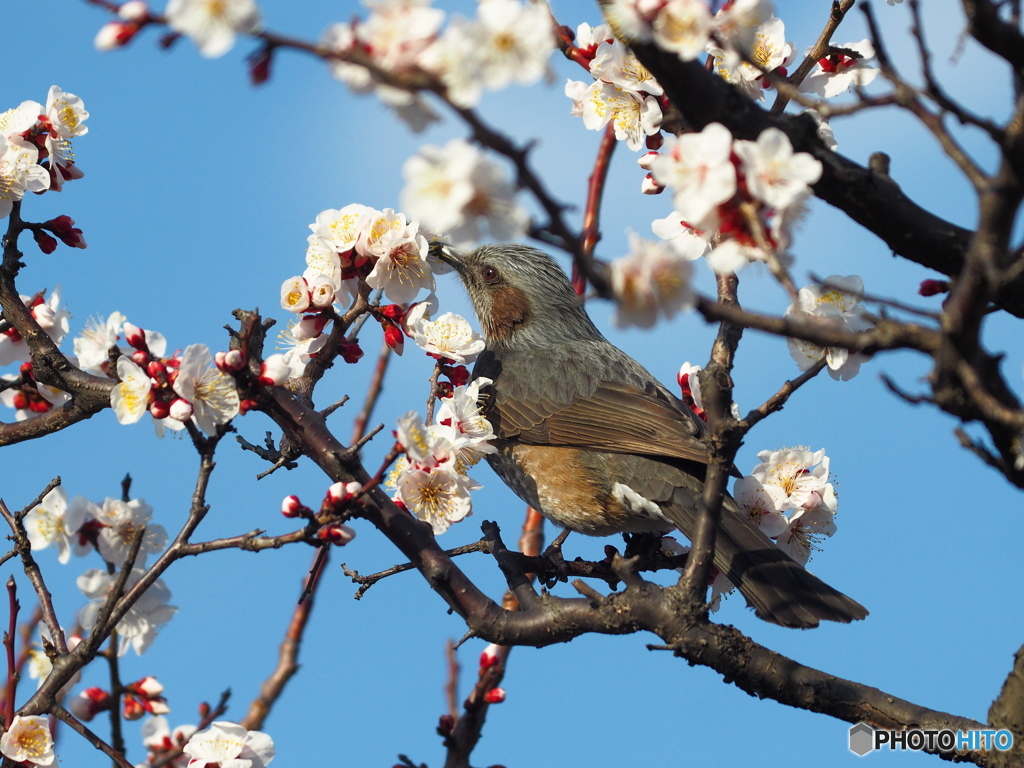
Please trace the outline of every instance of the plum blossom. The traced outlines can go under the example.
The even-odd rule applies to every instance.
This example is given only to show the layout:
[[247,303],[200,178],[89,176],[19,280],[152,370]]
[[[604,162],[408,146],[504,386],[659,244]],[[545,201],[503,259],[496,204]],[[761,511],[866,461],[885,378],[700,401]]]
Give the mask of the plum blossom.
[[718,206],[732,198],[737,188],[736,171],[730,159],[732,148],[732,136],[728,129],[718,123],[710,123],[699,133],[690,133],[667,140],[660,155],[651,162],[651,171],[659,183],[672,189],[674,207],[687,222],[697,227]]
[[458,463],[464,467],[472,466],[485,454],[496,453],[498,449],[489,442],[495,438],[492,425],[484,415],[480,399],[480,389],[493,383],[491,379],[480,377],[467,384],[456,387],[450,396],[439,399],[439,406],[436,418],[439,425],[453,427],[457,434],[453,446],[457,453]]
[[364,216],[373,212],[371,207],[359,204],[351,204],[339,209],[329,209],[321,212],[316,218],[315,223],[310,225],[313,234],[332,247],[333,251],[339,254],[347,253],[354,248]]
[[777,210],[781,210],[803,199],[809,192],[809,187],[820,179],[822,172],[822,164],[808,153],[800,152],[794,153],[789,138],[777,128],[771,127],[761,132],[756,142],[741,140],[735,141],[733,150],[740,159],[748,190],[754,198]]
[[168,25],[174,30],[191,38],[205,58],[218,58],[233,47],[237,34],[251,34],[259,31],[262,27],[259,9],[254,0],[169,0],[165,13]]
[[427,258],[429,246],[424,236],[419,234],[409,235],[400,230],[391,229],[385,232],[377,242],[377,246],[383,253],[378,256],[371,271],[366,278],[366,282],[371,288],[383,290],[385,295],[390,301],[400,304],[411,302],[422,289],[433,293],[435,286],[434,276],[427,262]]
[[649,241],[631,232],[629,236],[630,251],[627,256],[614,260],[610,266],[612,287],[616,300],[615,324],[619,327],[634,325],[646,328],[652,327],[660,314],[670,320],[678,311],[690,308],[694,298],[691,285],[692,267],[689,258],[665,241]]
[[747,476],[736,481],[733,492],[734,497],[739,507],[739,512],[760,528],[764,534],[770,538],[774,538],[786,531],[789,521],[783,513],[786,508],[787,495],[779,485],[763,484],[757,477]]
[[97,547],[102,558],[118,568],[124,563],[138,530],[145,527],[145,531],[136,557],[136,566],[143,567],[148,554],[162,551],[166,545],[168,537],[163,526],[150,523],[153,508],[142,499],[133,499],[127,502],[108,497],[104,500],[95,517],[96,521],[102,526],[97,537]]
[[311,300],[310,289],[305,279],[299,275],[286,279],[280,287],[281,307],[286,310],[297,314],[305,312],[310,308]]
[[406,316],[404,323],[411,337],[419,347],[429,354],[464,364],[473,362],[486,345],[482,336],[472,328],[465,318],[450,312],[445,313],[435,320],[430,319],[429,311],[430,307],[429,302],[420,302],[413,307]]
[[141,732],[143,746],[151,752],[158,754],[183,745],[194,735],[197,729],[192,725],[179,726],[171,730],[165,717],[161,715],[157,715],[146,720],[142,725]]
[[668,0],[659,10],[652,23],[652,35],[655,42],[663,49],[674,52],[684,61],[691,61],[704,51],[711,30],[712,20],[707,3],[702,0]]
[[483,89],[500,90],[515,82],[526,85],[535,83],[546,73],[548,60],[555,46],[555,42],[550,14],[545,6],[518,0],[488,0],[477,5],[477,19],[455,18],[441,37],[421,57],[420,64],[440,77],[451,99],[460,106],[471,107],[478,103]]
[[64,565],[69,561],[73,543],[77,536],[79,529],[85,521],[86,507],[78,498],[69,504],[67,491],[59,485],[46,494],[38,505],[25,516],[25,526],[32,549],[39,550],[55,544],[58,550],[58,561]]
[[308,323],[304,320],[290,325],[279,333],[279,343],[277,348],[281,350],[286,363],[291,368],[290,379],[303,375],[306,366],[314,354],[321,350],[327,342],[328,336],[322,324],[317,330],[315,324]]
[[173,383],[173,391],[193,405],[195,422],[202,431],[211,436],[215,434],[218,426],[225,424],[239,413],[239,399],[233,378],[215,367],[209,348],[203,344],[194,344],[187,347],[182,354],[178,374]]
[[854,42],[832,47],[857,54],[851,57],[845,53],[833,53],[821,59],[800,86],[801,91],[814,93],[824,98],[831,98],[846,91],[853,86],[862,87],[872,82],[879,73],[878,69],[869,65],[875,57],[874,47],[869,40],[865,39],[859,42]]
[[616,40],[603,40],[596,46],[589,70],[596,81],[588,86],[581,82],[569,80],[564,91],[573,101],[572,114],[582,116],[586,128],[599,131],[611,122],[615,130],[616,139],[626,141],[630,149],[637,150],[643,145],[646,137],[657,134],[660,130],[663,115],[657,98],[664,92],[661,87],[646,68],[638,61],[633,53]]
[[149,395],[152,388],[152,378],[127,356],[121,356],[117,363],[117,374],[120,381],[111,391],[111,405],[120,424],[130,424],[138,422],[147,409]]
[[55,762],[54,743],[49,728],[48,717],[43,715],[35,716],[20,716],[16,715],[7,730],[0,738],[0,753],[13,762],[31,765],[50,766]]
[[760,462],[750,474],[765,486],[775,486],[783,492],[782,496],[777,498],[777,503],[785,509],[808,506],[813,507],[820,506],[823,498],[828,494],[829,460],[824,449],[814,452],[799,448],[786,448],[776,451],[762,451],[757,454]]
[[[177,610],[176,606],[167,605],[171,593],[162,580],[156,579],[117,624],[118,640],[118,656],[123,656],[131,647],[138,656],[146,651],[156,636],[158,627],[168,622]],[[77,578],[78,588],[91,600],[79,611],[79,622],[84,630],[93,631],[101,608],[114,584],[116,577],[98,569],[90,569]],[[146,572],[140,568],[134,568],[126,581],[125,590],[130,589]]]
[[86,371],[103,372],[109,361],[110,350],[116,346],[121,337],[123,323],[127,320],[122,313],[115,311],[105,319],[101,317],[90,318],[79,336],[74,339],[73,345],[74,353],[77,358],[79,367]]
[[88,134],[88,127],[84,125],[85,120],[89,117],[89,113],[85,109],[81,98],[73,94],[65,92],[55,84],[49,90],[44,112],[54,133],[61,138],[69,139]]
[[[800,290],[796,302],[789,307],[785,316],[809,320],[840,332],[860,332],[873,326],[865,309],[860,303],[863,296],[863,281],[856,275],[846,277],[834,275],[825,279],[821,285],[808,286]],[[836,380],[847,380],[853,378],[859,371],[861,364],[867,359],[866,355],[837,347],[824,348],[804,340],[789,338],[787,344],[791,355],[801,370],[806,370],[823,357],[827,362],[829,374]]]
[[0,143],[0,218],[4,218],[10,214],[14,202],[21,200],[27,192],[42,192],[50,187],[50,173],[38,163],[39,149],[18,135],[5,137]]
[[408,467],[397,476],[394,499],[401,502],[418,518],[430,524],[435,535],[443,533],[454,523],[458,522],[471,514],[470,491],[478,489],[479,485],[469,477],[452,469],[438,468],[430,471]]
[[[423,425],[417,413],[409,412],[399,419],[395,437],[407,453],[396,464],[387,481],[388,487],[394,490],[394,500],[403,504],[418,518],[429,523],[435,534],[443,533],[450,525],[463,519],[471,513],[470,491],[478,489],[480,485],[462,472],[462,466],[472,463],[474,456],[460,462],[460,451],[470,444],[454,424]],[[483,442],[473,444],[474,451],[480,450]]]
[[429,229],[445,233],[456,247],[467,247],[480,240],[483,221],[492,239],[515,240],[524,233],[528,224],[528,214],[514,199],[515,187],[508,180],[500,165],[463,139],[456,139],[441,147],[426,144],[402,166],[406,184],[402,192],[402,207]]
[[813,510],[797,509],[791,517],[785,531],[778,536],[777,545],[798,563],[805,564],[810,558],[812,550],[817,549],[817,542],[823,537],[831,537],[836,531],[834,516],[830,510],[823,506]]
[[771,0],[736,0],[733,2],[724,4],[722,8],[713,18],[712,25],[715,36],[726,44],[727,48],[733,51],[749,52],[753,49],[760,27],[772,17],[773,7]]
[[[30,313],[40,327],[58,346],[70,329],[69,314],[66,309],[61,308],[61,289],[58,285],[51,293],[49,298],[44,300],[41,294],[33,297],[21,295],[21,300],[30,309]],[[25,362],[31,360],[31,353],[26,342],[12,326],[0,334],[0,366],[8,365],[16,361]]]
[[265,768],[275,757],[275,747],[270,736],[260,731],[250,731],[239,725],[225,721],[214,721],[208,729],[194,733],[182,749],[190,758],[188,768]]

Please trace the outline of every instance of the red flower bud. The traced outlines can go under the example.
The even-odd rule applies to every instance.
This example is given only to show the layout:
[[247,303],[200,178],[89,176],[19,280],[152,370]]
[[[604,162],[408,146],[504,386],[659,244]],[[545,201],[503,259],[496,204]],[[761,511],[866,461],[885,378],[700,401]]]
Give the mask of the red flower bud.
[[502,688],[498,687],[490,690],[484,696],[485,701],[490,704],[495,704],[502,703],[506,697],[506,691]]
[[273,48],[269,46],[265,46],[252,54],[249,58],[249,69],[250,79],[253,85],[261,85],[269,80],[270,76],[271,65],[273,57]]
[[339,347],[339,353],[346,363],[353,364],[357,362],[363,357],[364,353],[358,343],[354,341],[349,341],[343,340]]
[[951,286],[949,281],[930,279],[925,279],[920,284],[918,291],[920,296],[927,297],[949,292]]
[[455,718],[448,714],[440,716],[437,731],[441,736],[446,736],[451,734],[455,725]]
[[40,230],[33,230],[33,236],[41,251],[46,254],[51,254],[56,250],[57,244],[57,240],[45,232]]

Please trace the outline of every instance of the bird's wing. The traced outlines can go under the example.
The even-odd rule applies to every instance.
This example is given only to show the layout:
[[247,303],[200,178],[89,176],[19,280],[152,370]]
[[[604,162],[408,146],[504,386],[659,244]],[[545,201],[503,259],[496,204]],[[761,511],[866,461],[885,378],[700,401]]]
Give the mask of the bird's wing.
[[530,386],[514,385],[505,374],[497,379],[486,410],[500,438],[530,445],[570,446],[617,453],[672,457],[703,463],[708,461],[707,447],[702,438],[703,426],[684,404],[666,392],[635,362],[620,353],[623,359],[615,361],[629,366],[625,371],[620,365],[605,366],[602,371],[578,359],[547,360],[543,366],[533,365]]

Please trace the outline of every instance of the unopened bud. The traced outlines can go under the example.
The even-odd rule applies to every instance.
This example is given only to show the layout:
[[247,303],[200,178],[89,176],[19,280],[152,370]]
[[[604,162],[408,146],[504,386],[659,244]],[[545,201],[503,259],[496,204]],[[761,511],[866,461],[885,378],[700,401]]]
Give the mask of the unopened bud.
[[265,46],[251,55],[249,59],[249,69],[250,79],[253,85],[261,85],[269,80],[272,60],[273,58],[273,50],[270,46]]
[[141,21],[147,18],[149,11],[147,3],[140,0],[130,0],[121,5],[118,9],[118,16],[126,21]]
[[323,526],[317,531],[317,538],[338,546],[343,546],[355,538],[356,532],[348,526],[336,523]]
[[131,721],[139,719],[146,714],[146,710],[142,703],[132,694],[128,693],[124,695],[122,712],[124,719]]
[[660,194],[664,191],[665,187],[659,184],[654,179],[652,175],[648,173],[644,178],[642,182],[641,189],[642,193],[646,195],[655,195]]
[[352,482],[346,483],[338,482],[331,485],[328,489],[325,499],[325,503],[335,506],[342,504],[350,500],[362,490],[362,485],[357,482]]
[[397,354],[401,355],[404,348],[404,335],[400,327],[391,322],[387,321],[384,327],[384,335],[385,341],[390,348],[394,350]]
[[637,164],[646,171],[650,171],[652,165],[654,160],[659,157],[659,153],[655,151],[649,151],[637,158]]
[[56,250],[57,244],[57,240],[46,232],[39,230],[33,230],[33,236],[41,251],[46,254],[51,254]]
[[29,406],[29,401],[27,395],[22,391],[18,391],[13,394],[12,403],[13,407],[18,410],[26,410]]
[[285,517],[292,518],[298,517],[310,513],[310,510],[302,504],[298,497],[294,495],[289,495],[282,500],[281,512]]
[[390,319],[400,322],[407,312],[400,304],[389,304],[381,308],[381,314]]
[[240,414],[244,415],[249,411],[254,409],[258,407],[258,402],[255,400],[249,398],[240,400],[239,408]]
[[151,360],[146,366],[146,373],[152,378],[158,380],[167,375],[167,368],[162,362],[155,360]]
[[451,734],[455,725],[455,718],[448,714],[440,716],[437,730],[440,735],[447,736]]
[[129,686],[136,692],[149,697],[157,696],[163,693],[164,688],[154,676],[147,676],[137,681]]
[[484,670],[496,665],[499,661],[500,646],[492,643],[486,647],[480,656],[480,669]]
[[280,354],[274,354],[269,357],[261,364],[259,382],[267,386],[282,386],[287,382],[291,375],[291,369],[284,355]]
[[364,353],[358,343],[354,341],[347,341],[343,340],[339,346],[339,354],[346,363],[353,364],[357,362],[363,357]]
[[322,315],[318,314],[304,317],[292,328],[292,336],[297,341],[305,341],[317,338],[321,335],[328,319]]
[[485,701],[490,704],[498,704],[503,702],[506,697],[506,693],[504,689],[499,686],[488,691],[484,696]]
[[223,372],[230,374],[236,373],[244,368],[245,363],[240,350],[235,349],[226,352],[218,351],[214,357],[216,367]]
[[125,46],[139,31],[140,27],[137,23],[127,23],[112,21],[102,26],[94,39],[94,47],[100,51],[106,51]]
[[148,363],[150,360],[150,355],[145,351],[141,350],[137,350],[131,354],[131,360],[140,367],[148,367]]
[[170,416],[170,404],[163,400],[154,400],[149,407],[149,411],[152,417],[159,420]]
[[928,297],[948,292],[951,286],[950,282],[941,280],[927,279],[921,282],[918,290],[919,296]]
[[126,342],[135,349],[147,349],[145,334],[144,330],[126,321],[123,326]]
[[171,403],[169,409],[169,416],[174,419],[183,422],[187,421],[192,417],[194,410],[193,405],[183,398],[176,398]]
[[19,372],[25,381],[34,381],[33,365],[31,361],[27,361],[19,364]]

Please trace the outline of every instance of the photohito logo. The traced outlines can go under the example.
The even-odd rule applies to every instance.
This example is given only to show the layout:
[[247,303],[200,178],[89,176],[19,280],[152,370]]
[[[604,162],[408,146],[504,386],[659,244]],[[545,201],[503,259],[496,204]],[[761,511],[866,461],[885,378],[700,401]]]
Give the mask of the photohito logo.
[[943,729],[877,730],[865,723],[861,722],[849,728],[849,750],[860,757],[887,746],[891,750],[901,750],[950,752],[956,750],[988,750],[995,749],[1005,752],[1013,746],[1013,734],[1008,730],[980,730],[958,731]]

